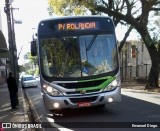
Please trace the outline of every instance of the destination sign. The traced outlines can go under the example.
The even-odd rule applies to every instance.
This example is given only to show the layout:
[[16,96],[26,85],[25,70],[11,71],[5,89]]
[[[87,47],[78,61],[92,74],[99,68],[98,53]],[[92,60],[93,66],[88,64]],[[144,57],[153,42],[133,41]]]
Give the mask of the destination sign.
[[90,30],[94,29],[94,30],[99,28],[99,26],[97,22],[92,21],[90,22],[78,22],[64,23],[58,23],[57,28],[57,30],[61,31],[74,30]]

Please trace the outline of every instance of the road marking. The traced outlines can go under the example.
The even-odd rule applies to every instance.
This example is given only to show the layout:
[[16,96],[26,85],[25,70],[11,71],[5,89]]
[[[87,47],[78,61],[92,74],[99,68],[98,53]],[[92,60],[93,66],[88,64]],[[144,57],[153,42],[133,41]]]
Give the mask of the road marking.
[[54,119],[47,117],[46,116],[47,121],[51,124],[50,125],[57,128],[61,131],[75,131],[70,129],[69,129],[55,123]]

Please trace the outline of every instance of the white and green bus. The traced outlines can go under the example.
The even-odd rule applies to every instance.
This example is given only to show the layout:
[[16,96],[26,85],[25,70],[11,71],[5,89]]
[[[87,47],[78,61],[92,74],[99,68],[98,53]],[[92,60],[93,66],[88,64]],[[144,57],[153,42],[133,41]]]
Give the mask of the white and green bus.
[[[38,54],[39,61],[40,77],[41,88],[43,96],[44,104],[47,110],[56,110],[70,108],[77,108],[104,105],[111,102],[121,102],[121,90],[120,71],[118,55],[117,44],[115,33],[115,28],[112,19],[108,17],[96,16],[77,16],[75,17],[65,17],[43,20],[39,23],[37,35],[37,42],[36,42]],[[31,47],[31,53],[35,55],[34,41]]]

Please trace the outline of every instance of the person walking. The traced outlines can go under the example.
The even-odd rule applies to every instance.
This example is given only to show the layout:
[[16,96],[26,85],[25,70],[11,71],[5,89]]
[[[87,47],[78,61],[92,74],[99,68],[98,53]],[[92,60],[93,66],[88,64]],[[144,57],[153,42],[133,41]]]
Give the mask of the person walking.
[[9,77],[7,79],[8,91],[9,89],[10,97],[11,105],[12,109],[17,109],[17,107],[16,107],[18,104],[18,88],[16,80],[13,76],[13,73],[11,72],[9,72]]

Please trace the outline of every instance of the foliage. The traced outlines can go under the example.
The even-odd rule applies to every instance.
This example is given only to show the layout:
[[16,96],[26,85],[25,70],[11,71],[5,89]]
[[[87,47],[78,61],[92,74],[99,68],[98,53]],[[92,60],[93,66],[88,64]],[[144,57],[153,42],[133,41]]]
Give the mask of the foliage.
[[[157,12],[160,10],[159,8],[160,4],[159,0],[151,0],[147,1],[137,0],[94,0],[64,0],[66,1],[60,0],[49,0],[50,9],[51,7],[53,10],[52,14],[53,13],[57,15],[77,15],[75,14],[83,15],[87,15],[89,11],[92,14],[99,14],[111,16],[113,19],[116,26],[119,23],[127,25],[132,25],[140,34],[139,30],[143,30],[142,29],[143,26],[147,26],[149,21],[148,20],[150,14],[148,14],[152,11]],[[77,8],[81,8],[80,9],[79,13],[75,13]],[[151,17],[153,17],[152,14]]]
[[35,71],[31,69],[29,70],[27,70],[26,73],[30,75],[34,75]]
[[28,52],[24,55],[24,59],[27,60],[28,60],[35,65],[38,65],[38,57],[36,56],[31,56],[31,54],[32,53]]
[[51,15],[53,13],[60,16],[75,15],[84,15],[86,13],[86,9],[85,6],[79,4],[79,1],[71,0],[49,0],[49,3],[50,7],[48,9]]
[[[24,58],[25,60],[29,60],[29,63],[31,63],[31,65],[34,65],[35,69],[32,69],[32,68],[28,70],[26,70],[27,73],[32,75],[36,74],[37,76],[39,74],[39,70],[37,66],[38,64],[38,57],[36,56],[31,56],[31,54],[32,53],[28,52],[24,55]],[[23,72],[25,69],[24,67]]]
[[33,76],[35,75],[38,76],[39,74],[39,68],[36,68],[36,70],[32,69],[26,70],[25,72],[30,75],[34,75]]
[[18,71],[19,73],[25,71],[25,69],[22,65],[18,65]]

